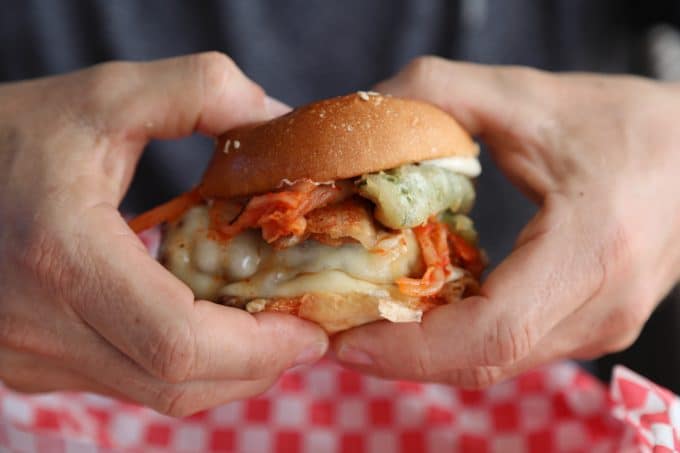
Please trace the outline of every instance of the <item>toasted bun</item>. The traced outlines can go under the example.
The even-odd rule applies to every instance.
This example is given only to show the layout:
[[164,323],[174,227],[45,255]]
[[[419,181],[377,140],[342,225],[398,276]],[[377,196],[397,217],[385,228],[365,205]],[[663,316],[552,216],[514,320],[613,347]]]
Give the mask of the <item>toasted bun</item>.
[[309,293],[298,297],[284,298],[259,299],[246,305],[246,309],[251,312],[258,312],[262,311],[294,314],[301,318],[317,323],[328,333],[332,334],[365,324],[380,320],[388,320],[394,322],[420,322],[423,313],[439,305],[454,303],[469,295],[476,294],[479,289],[479,283],[472,277],[467,275],[460,279],[445,284],[436,299],[421,299],[415,298],[397,301],[359,293],[338,294],[334,293]]
[[200,189],[201,195],[207,198],[226,198],[267,192],[281,186],[283,180],[309,179],[320,182],[354,177],[366,173],[392,168],[407,163],[450,156],[477,156],[478,148],[472,139],[453,118],[433,105],[418,101],[384,96],[374,93],[361,92],[312,103],[296,109],[288,114],[264,123],[234,129],[220,137],[212,160],[204,176]]
[[376,321],[385,319],[395,322],[420,322],[423,312],[431,307],[420,306],[416,303],[403,303],[382,299],[369,295],[357,293],[342,294],[330,293],[310,293],[299,297],[287,298],[259,299],[247,306],[248,311],[252,312],[267,311],[294,314],[301,318],[314,322],[321,326],[327,333],[331,334]]

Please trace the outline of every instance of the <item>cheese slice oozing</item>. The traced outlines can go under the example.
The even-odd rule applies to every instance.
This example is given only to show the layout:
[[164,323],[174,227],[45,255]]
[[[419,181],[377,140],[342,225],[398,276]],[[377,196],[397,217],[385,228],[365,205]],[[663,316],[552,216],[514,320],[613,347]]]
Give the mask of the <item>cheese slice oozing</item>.
[[282,250],[275,250],[261,239],[260,230],[247,230],[226,243],[221,243],[208,238],[209,219],[207,206],[196,206],[188,211],[180,221],[169,226],[161,253],[166,266],[174,274],[192,288],[196,297],[214,300],[221,296],[234,296],[248,299],[255,298],[291,297],[313,292],[349,293],[356,292],[387,298],[396,278],[417,274],[423,270],[419,247],[411,229],[391,234],[378,244],[389,244],[391,248],[380,247],[374,250],[367,250],[359,243],[348,243],[335,247],[309,240]]

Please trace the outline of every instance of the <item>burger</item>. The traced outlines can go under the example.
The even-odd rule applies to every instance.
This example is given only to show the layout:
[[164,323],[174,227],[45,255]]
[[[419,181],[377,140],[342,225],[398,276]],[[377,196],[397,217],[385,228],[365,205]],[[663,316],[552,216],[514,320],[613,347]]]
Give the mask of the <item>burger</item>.
[[475,198],[473,179],[479,175],[478,146],[451,116],[427,103],[364,91],[308,104],[270,121],[229,130],[217,140],[214,154],[198,187],[130,221],[130,227],[137,232],[164,223],[160,261],[193,290],[195,297],[250,311],[289,313],[320,324],[329,334],[382,319],[397,322],[419,322],[424,312],[440,305],[453,303],[478,291],[484,260],[469,213]]

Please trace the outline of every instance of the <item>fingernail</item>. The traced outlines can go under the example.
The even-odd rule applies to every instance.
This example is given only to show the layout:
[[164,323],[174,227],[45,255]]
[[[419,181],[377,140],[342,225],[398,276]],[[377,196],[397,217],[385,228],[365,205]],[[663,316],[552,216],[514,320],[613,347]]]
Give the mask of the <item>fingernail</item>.
[[319,360],[325,354],[327,347],[327,343],[322,342],[320,343],[316,343],[308,346],[298,355],[293,364],[295,366],[306,364],[310,364],[315,362]]
[[265,108],[269,115],[273,117],[277,117],[283,115],[287,113],[291,110],[291,107],[271,97],[266,96],[265,101]]
[[338,351],[337,356],[340,361],[353,364],[360,365],[368,366],[373,364],[374,362],[372,358],[369,354],[362,350],[349,346],[341,346]]

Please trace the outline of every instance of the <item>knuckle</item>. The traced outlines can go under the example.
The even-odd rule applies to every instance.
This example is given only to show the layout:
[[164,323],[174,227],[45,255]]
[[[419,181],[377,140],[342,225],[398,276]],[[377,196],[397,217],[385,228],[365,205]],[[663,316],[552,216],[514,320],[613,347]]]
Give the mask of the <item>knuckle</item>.
[[244,96],[258,104],[264,105],[265,93],[263,89],[258,85],[250,81],[242,72],[237,65],[228,55],[218,52],[206,52],[194,56],[194,61],[199,80],[199,84],[201,88],[201,95],[205,97],[212,97],[229,92],[235,86],[239,86],[240,95]]
[[496,366],[510,365],[527,356],[533,347],[535,334],[534,336],[532,326],[525,320],[518,324],[508,320],[501,318],[496,321],[493,329],[485,335],[483,347],[483,365]]
[[175,383],[185,382],[191,377],[196,361],[196,340],[192,330],[188,323],[180,323],[168,328],[164,334],[157,336],[157,340],[149,343],[149,360],[148,364],[150,372],[160,379],[166,382]]
[[71,267],[64,258],[65,254],[60,243],[45,233],[35,233],[27,240],[22,252],[18,255],[16,264],[27,273],[37,286],[45,289],[55,296],[60,296],[66,288],[70,288],[76,282],[75,273]]
[[[16,350],[31,350],[31,348],[33,341],[31,340],[30,329],[26,322],[17,317],[10,314],[6,314],[0,313],[0,345]],[[6,369],[6,367],[2,367],[1,369]],[[0,360],[0,364],[2,364],[2,360]]]
[[265,354],[250,354],[247,359],[242,372],[242,378],[250,380],[258,380],[266,377],[279,369],[281,367],[273,365],[278,362],[277,357],[269,357]]
[[629,331],[608,342],[604,347],[601,355],[614,353],[622,351],[627,349],[633,345],[637,339],[640,333],[639,329]]
[[392,365],[398,369],[402,369],[406,363],[410,372],[406,375],[412,375],[413,378],[421,380],[432,380],[432,379],[448,370],[446,355],[441,355],[441,347],[433,337],[426,335],[424,329],[419,329],[420,336],[419,341],[416,339],[416,344],[422,344],[422,347],[413,348],[409,348],[409,352],[405,356],[406,362],[398,362]]
[[464,389],[473,390],[479,390],[487,388],[499,382],[500,382],[502,375],[500,369],[492,367],[473,367],[475,368],[463,369],[459,369],[451,371],[447,381],[451,384]]
[[78,310],[78,305],[99,295],[95,290],[98,286],[98,278],[94,270],[94,265],[81,250],[81,244],[77,244],[73,241],[69,245],[67,240],[60,239],[58,235],[48,229],[37,226],[24,234],[20,247],[20,251],[13,254],[12,263],[22,280],[28,281],[33,290],[38,290],[63,307],[70,306]]
[[597,359],[607,354],[606,347],[601,347],[598,345],[588,345],[571,352],[568,357],[574,360],[588,361],[592,361]]
[[85,71],[85,79],[82,88],[89,99],[96,100],[108,100],[110,95],[116,93],[112,93],[112,89],[119,84],[121,80],[129,79],[134,74],[135,63],[119,61],[112,61],[95,65]]
[[514,86],[524,86],[529,88],[538,84],[544,84],[548,78],[546,73],[538,69],[526,66],[511,66],[509,67],[496,67],[497,74],[500,79]]
[[414,370],[418,378],[422,379],[426,379],[432,376],[434,369],[432,355],[429,348],[424,348],[423,350],[415,354],[414,361]]
[[[10,345],[14,340],[15,334],[17,330],[16,326],[16,322],[14,318],[4,314],[0,313],[0,345]],[[0,306],[3,304],[0,300]]]
[[499,88],[506,92],[511,93],[521,98],[522,102],[533,107],[540,106],[544,111],[549,104],[551,96],[556,94],[560,91],[557,90],[559,79],[541,70],[535,68],[524,66],[496,66],[492,70]]
[[609,353],[618,352],[628,348],[636,341],[647,318],[646,314],[643,309],[637,306],[630,306],[628,307],[621,307],[614,311],[610,316],[603,331],[610,331],[617,332],[617,334],[609,336],[604,347],[604,352]]
[[122,61],[109,61],[92,66],[88,71],[93,83],[97,83],[105,87],[109,85],[114,80],[119,77],[128,75],[132,65],[131,63]]
[[647,320],[647,313],[642,307],[634,305],[630,306],[619,308],[616,312],[616,326],[618,331],[627,334],[630,332],[638,332]]
[[215,51],[198,53],[195,57],[197,65],[207,74],[217,73],[218,74],[231,72],[238,69],[232,58],[223,53]]
[[633,270],[634,263],[633,240],[633,232],[628,229],[627,222],[620,219],[616,219],[611,227],[611,234],[608,234],[602,243],[599,258],[603,268],[607,274],[628,273]]
[[12,391],[24,394],[33,394],[40,393],[42,389],[36,388],[34,384],[18,381],[10,377],[3,379],[2,384],[7,388]]
[[606,355],[620,352],[626,350],[634,344],[638,337],[642,329],[637,329],[632,331],[609,337],[589,345],[578,350],[571,354],[571,357],[578,360],[596,360]]
[[222,88],[241,73],[238,67],[232,59],[225,54],[218,52],[207,52],[198,54],[194,57],[195,65],[202,81],[202,85],[206,92],[214,92]]
[[37,393],[41,391],[45,391],[45,381],[41,379],[27,379],[27,371],[20,360],[17,360],[17,356],[11,353],[4,352],[0,349],[0,383],[7,388],[16,392],[27,394]]
[[429,80],[439,71],[446,62],[446,60],[440,57],[429,55],[423,55],[415,58],[408,63],[402,72],[402,75],[409,81],[422,82]]
[[560,84],[560,79],[541,70],[524,66],[494,67],[498,89],[509,96],[509,102],[513,103],[514,117],[508,120],[509,129],[521,131],[528,143],[539,149],[545,146],[558,146],[555,142],[560,135],[560,131],[566,127],[564,122],[560,120],[561,97],[565,91],[564,86]]
[[141,64],[121,61],[113,61],[96,65],[89,68],[77,80],[78,86],[74,88],[81,94],[73,104],[77,107],[71,116],[72,120],[77,121],[80,126],[97,134],[102,135],[115,132],[119,126],[115,115],[105,119],[101,116],[103,112],[114,112],[122,109],[126,109],[137,102],[139,94],[128,89],[138,83],[140,74],[139,69]]
[[194,405],[194,398],[192,398],[186,386],[180,385],[165,385],[159,392],[152,404],[153,409],[164,415],[177,418],[185,417],[199,410]]

